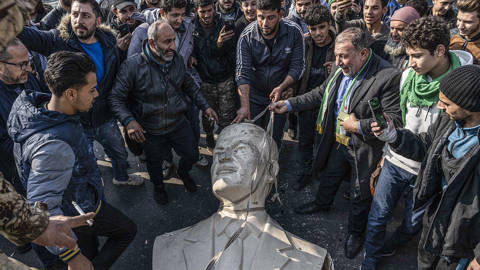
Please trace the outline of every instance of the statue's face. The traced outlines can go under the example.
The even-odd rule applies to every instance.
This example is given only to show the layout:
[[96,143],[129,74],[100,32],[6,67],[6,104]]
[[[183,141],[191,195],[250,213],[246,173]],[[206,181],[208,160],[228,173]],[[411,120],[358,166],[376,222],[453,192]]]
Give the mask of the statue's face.
[[[258,165],[258,174],[264,170],[265,164],[260,164],[260,153],[257,147],[263,138],[258,131],[254,128],[247,126],[240,125],[226,130],[219,136],[213,154],[213,163],[211,169],[213,191],[216,196],[234,202],[248,195],[250,191],[250,184],[255,170]],[[264,179],[257,179],[258,182]]]

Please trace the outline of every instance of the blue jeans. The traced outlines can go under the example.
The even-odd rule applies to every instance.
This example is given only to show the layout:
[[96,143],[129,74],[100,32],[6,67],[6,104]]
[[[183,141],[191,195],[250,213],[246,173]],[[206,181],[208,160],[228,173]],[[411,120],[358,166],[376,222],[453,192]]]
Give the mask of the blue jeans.
[[422,215],[415,216],[412,214],[413,202],[413,186],[417,176],[406,171],[398,167],[385,159],[376,188],[368,218],[365,248],[366,254],[362,266],[362,270],[372,269],[376,269],[376,265],[380,259],[381,255],[381,251],[385,243],[385,237],[387,224],[391,217],[398,201],[403,194],[405,203],[405,211],[403,221],[401,225],[395,232],[390,244],[396,246],[402,245],[407,242],[421,230],[421,223]]
[[115,119],[111,119],[100,126],[96,128],[85,128],[85,132],[91,144],[93,150],[93,141],[95,140],[101,144],[104,148],[105,153],[110,157],[112,163],[113,173],[114,178],[118,181],[127,181],[129,177],[127,172],[128,164],[127,160],[128,154],[126,150],[124,141],[117,124],[117,122]]

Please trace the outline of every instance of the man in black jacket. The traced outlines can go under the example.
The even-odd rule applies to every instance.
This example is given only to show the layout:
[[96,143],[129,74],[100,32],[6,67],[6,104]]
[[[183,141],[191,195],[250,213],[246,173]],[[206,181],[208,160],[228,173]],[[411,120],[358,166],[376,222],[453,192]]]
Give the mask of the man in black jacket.
[[[196,60],[196,68],[202,80],[201,91],[214,110],[218,113],[219,119],[218,126],[219,128],[218,133],[232,122],[236,115],[236,105],[237,97],[235,92],[236,88],[234,79],[235,61],[235,43],[233,39],[234,34],[233,29],[228,29],[224,22],[215,13],[213,0],[195,0],[195,10],[196,14],[195,23],[196,29],[193,34],[194,44],[193,56]],[[214,128],[204,112],[202,121],[204,130],[206,134],[206,143],[208,148],[213,151],[215,144],[213,132]]]
[[48,56],[55,52],[64,50],[69,51],[86,53],[95,64],[96,68],[99,96],[95,101],[93,108],[88,112],[81,114],[81,121],[92,144],[95,139],[104,147],[106,154],[112,159],[113,177],[113,183],[119,185],[139,185],[143,183],[143,178],[133,174],[129,176],[127,172],[128,165],[127,160],[128,155],[124,145],[123,139],[107,102],[107,98],[110,94],[114,79],[120,64],[120,48],[127,48],[129,40],[121,38],[117,41],[110,28],[100,24],[100,10],[96,0],[72,0],[71,14],[63,19],[57,29],[50,31],[40,31],[26,26],[18,36],[28,49],[39,53],[43,55]]
[[26,47],[18,39],[14,39],[7,46],[4,51],[0,51],[0,153],[0,170],[8,181],[13,184],[15,188],[20,194],[25,195],[25,191],[22,185],[19,181],[13,154],[13,142],[9,136],[7,130],[7,121],[14,101],[23,90],[41,91],[40,84],[33,74],[29,73],[32,71],[30,61]]
[[186,117],[187,104],[184,99],[186,94],[205,113],[208,119],[219,121],[215,111],[210,107],[192,78],[187,72],[182,57],[175,52],[175,37],[173,28],[164,19],[159,19],[148,27],[148,39],[144,43],[142,53],[134,55],[126,60],[122,65],[110,97],[110,102],[112,109],[122,124],[126,126],[129,138],[139,143],[143,143],[146,156],[147,169],[155,188],[155,200],[162,205],[168,203],[168,198],[164,188],[162,165],[165,158],[173,148],[181,157],[178,170],[178,174],[189,192],[196,192],[196,184],[188,174],[193,165],[198,159],[199,153],[193,130]]
[[417,161],[423,162],[415,184],[413,214],[422,212],[426,209],[423,221],[423,229],[418,251],[418,270],[437,269],[457,269],[480,270],[480,204],[479,200],[480,190],[480,146],[479,141],[480,119],[480,67],[473,65],[466,65],[453,70],[440,81],[438,108],[442,110],[437,120],[425,133],[415,134],[406,129],[397,129],[389,122],[389,129],[381,130],[376,123],[372,123],[372,130],[378,138],[388,143],[391,148],[401,155]]
[[355,257],[361,249],[363,242],[363,236],[370,207],[371,197],[369,182],[370,177],[381,157],[384,143],[376,138],[370,129],[370,125],[374,120],[368,101],[374,98],[378,99],[385,113],[399,125],[401,118],[398,92],[400,73],[387,62],[376,55],[368,47],[368,38],[366,32],[358,28],[349,28],[338,35],[335,41],[335,47],[336,67],[332,68],[332,72],[322,85],[303,95],[272,104],[271,109],[278,113],[309,110],[320,106],[317,121],[317,130],[322,136],[316,147],[316,156],[313,166],[313,172],[321,172],[321,181],[316,200],[302,205],[296,209],[296,213],[307,214],[330,210],[336,193],[342,181],[345,171],[351,169],[351,192],[348,226],[348,236],[345,242],[345,256],[350,259]]
[[[325,7],[321,5],[316,5],[306,12],[305,19],[309,33],[305,38],[305,54],[306,68],[302,79],[297,82],[294,88],[296,95],[302,95],[314,89],[322,84],[328,76],[331,70],[331,66],[335,60],[334,51],[334,46],[335,34],[331,26],[332,19],[329,10]],[[313,151],[316,131],[315,130],[315,124],[318,113],[318,108],[313,108],[315,109],[298,112],[298,121],[299,125],[298,140],[298,145],[302,170],[297,182],[293,185],[293,189],[298,191],[302,189],[312,181],[312,165]]]
[[256,21],[256,0],[241,0],[240,3],[241,9],[243,13],[243,16],[242,16],[235,21],[235,42],[239,40],[240,35],[247,25],[254,21]]

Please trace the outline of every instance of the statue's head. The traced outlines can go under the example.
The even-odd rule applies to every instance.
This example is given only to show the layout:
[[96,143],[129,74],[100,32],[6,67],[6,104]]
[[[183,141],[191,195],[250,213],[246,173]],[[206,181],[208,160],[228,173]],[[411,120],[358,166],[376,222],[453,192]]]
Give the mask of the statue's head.
[[239,203],[248,199],[250,192],[250,183],[254,176],[255,170],[257,170],[252,192],[253,202],[264,204],[265,199],[268,195],[278,173],[278,152],[276,144],[270,135],[266,134],[265,130],[260,127],[253,124],[244,123],[227,126],[221,133],[218,138],[213,154],[213,163],[211,168],[212,182],[212,188],[216,197],[223,201],[228,201],[234,204]]

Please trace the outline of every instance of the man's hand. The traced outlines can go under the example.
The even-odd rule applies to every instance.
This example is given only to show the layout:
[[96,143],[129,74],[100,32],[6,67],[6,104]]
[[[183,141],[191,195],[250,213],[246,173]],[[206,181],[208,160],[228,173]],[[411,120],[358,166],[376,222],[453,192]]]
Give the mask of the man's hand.
[[132,35],[133,34],[129,33],[120,38],[120,35],[117,35],[117,45],[120,50],[125,51],[128,49]]
[[72,259],[68,262],[68,270],[94,270],[92,263],[81,253],[77,255]]
[[131,139],[139,143],[143,143],[146,139],[144,135],[146,132],[136,120],[133,120],[129,122],[126,128],[127,128],[127,133],[130,139]]
[[275,102],[269,105],[269,110],[274,112],[278,114],[282,114],[287,112],[287,106],[285,100],[280,101],[276,102]]
[[397,137],[397,133],[394,125],[393,122],[390,117],[386,114],[384,114],[384,116],[387,122],[388,127],[384,129],[381,128],[377,122],[373,122],[371,125],[371,130],[378,139],[385,142],[389,143],[393,143],[396,139]]
[[279,100],[280,100],[283,90],[281,87],[278,86],[274,88],[270,94],[269,97],[273,102],[275,102]]
[[211,108],[207,108],[209,109],[206,109],[204,113],[205,113],[205,114],[209,119],[210,120],[212,125],[214,120],[218,122],[218,116],[215,111]]
[[470,263],[467,268],[467,270],[480,270],[480,265],[477,261],[475,257]]
[[284,91],[283,91],[281,95],[281,99],[283,99],[284,100],[289,98],[293,96],[294,92],[293,88],[289,88],[287,89]]
[[340,126],[342,126],[347,132],[354,133],[359,133],[358,128],[358,120],[353,112],[350,115],[345,121],[341,122],[340,121]]
[[332,67],[333,63],[332,61],[328,61],[330,62],[326,62],[322,65],[326,68],[327,72],[328,76],[331,72]]
[[337,1],[337,12],[342,13],[340,14],[345,14],[352,6],[352,1],[350,0],[339,0],[341,1]]
[[361,6],[354,1],[356,0],[352,0],[352,4],[351,8],[354,13],[356,14],[360,14],[361,12]]
[[37,238],[33,242],[33,243],[44,246],[56,246],[60,248],[66,247],[66,248],[71,250],[75,249],[77,245],[75,239],[71,235],[71,229],[82,226],[88,225],[86,221],[93,218],[95,215],[95,213],[86,213],[88,214],[77,216],[72,217],[60,216],[54,216],[49,218],[49,223],[45,231]]
[[239,123],[241,122],[245,119],[250,119],[250,111],[249,107],[241,107],[238,111],[237,109],[237,114],[236,118],[231,122],[233,123]]
[[195,57],[191,56],[190,56],[188,60],[188,64],[187,62],[189,68],[194,68],[192,67],[197,66],[198,62]]
[[225,26],[223,26],[219,34],[217,41],[217,47],[220,48],[222,47],[225,42],[233,38],[234,36],[234,31],[232,30],[226,31]]

